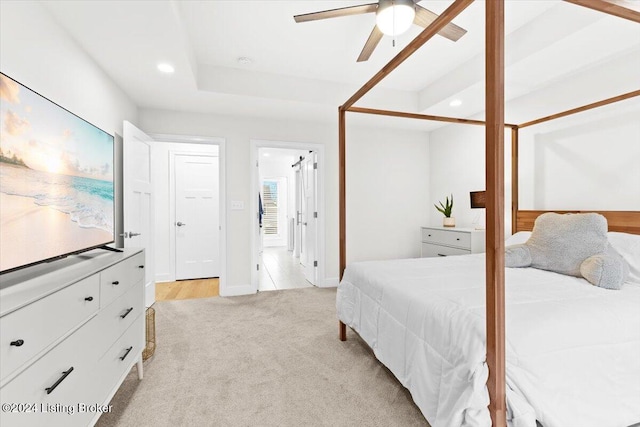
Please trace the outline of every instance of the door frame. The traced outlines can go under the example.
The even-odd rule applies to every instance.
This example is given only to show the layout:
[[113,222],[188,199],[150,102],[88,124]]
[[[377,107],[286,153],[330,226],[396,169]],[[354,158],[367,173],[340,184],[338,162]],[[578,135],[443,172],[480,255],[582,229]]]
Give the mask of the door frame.
[[259,275],[256,267],[259,263],[259,241],[258,230],[259,226],[258,209],[258,189],[256,183],[259,179],[257,163],[258,159],[258,152],[260,148],[274,148],[313,151],[317,154],[317,192],[316,196],[318,201],[317,210],[318,211],[316,245],[316,256],[318,263],[316,281],[316,287],[326,287],[325,278],[326,274],[325,245],[325,226],[326,222],[325,201],[325,148],[324,144],[305,142],[292,142],[256,139],[250,139],[250,190],[251,244],[251,286],[254,292],[258,292],[258,283]]
[[[219,292],[222,297],[227,294],[227,271],[228,259],[227,255],[228,221],[226,205],[226,142],[225,138],[215,137],[184,135],[160,134],[150,134],[151,138],[159,142],[172,143],[184,143],[206,145],[218,145],[219,171],[219,203],[220,237],[219,248],[220,262]],[[175,186],[174,170],[172,166],[173,158],[172,154],[188,154],[196,155],[194,151],[186,151],[170,150],[170,166],[169,177],[172,187]],[[170,211],[170,221],[175,222],[175,188],[172,188],[169,195]],[[170,255],[173,260],[173,267],[172,271],[175,279],[175,234],[171,232],[170,237],[171,244]],[[212,155],[205,152],[204,155]]]

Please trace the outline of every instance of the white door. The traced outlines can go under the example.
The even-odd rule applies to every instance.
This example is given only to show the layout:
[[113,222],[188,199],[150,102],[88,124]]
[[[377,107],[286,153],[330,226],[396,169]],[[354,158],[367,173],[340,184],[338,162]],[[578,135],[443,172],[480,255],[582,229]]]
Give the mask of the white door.
[[124,244],[125,248],[133,247],[145,249],[145,303],[147,307],[155,303],[155,287],[153,234],[154,230],[152,168],[152,153],[153,139],[130,123],[125,121],[123,125],[123,176]]
[[303,209],[302,218],[302,228],[301,263],[304,267],[304,272],[306,280],[313,284],[316,284],[316,273],[317,269],[316,258],[317,213],[316,186],[316,153],[310,152],[305,158],[302,163],[302,182],[303,194],[302,205]]
[[301,258],[301,232],[302,224],[301,220],[302,206],[302,193],[301,174],[301,170],[299,166],[295,172],[295,214],[294,225],[295,223],[294,232],[294,258]]
[[219,202],[219,160],[217,156],[190,155],[175,155],[174,159],[175,181],[175,210],[176,280],[216,277],[220,275],[219,245],[220,233]]

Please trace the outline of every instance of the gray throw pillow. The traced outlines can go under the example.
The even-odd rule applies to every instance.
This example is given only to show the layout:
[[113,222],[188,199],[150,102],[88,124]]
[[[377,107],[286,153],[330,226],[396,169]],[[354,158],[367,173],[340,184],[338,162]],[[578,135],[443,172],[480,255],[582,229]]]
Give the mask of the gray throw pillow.
[[570,214],[544,213],[536,219],[531,236],[525,244],[508,246],[505,255],[505,266],[510,267],[532,267],[587,279],[592,284],[610,289],[620,289],[629,271],[628,266],[622,257],[607,243],[607,222],[605,217],[597,213]]
[[591,283],[596,286],[608,289],[619,290],[622,286],[628,275],[628,266],[625,261],[620,258],[610,254],[599,254],[587,258],[582,264],[580,269],[583,277]]
[[597,254],[603,254],[607,248],[608,243],[607,236],[607,222],[605,217],[596,213],[578,214],[568,214],[546,213],[541,215],[536,219],[532,233],[526,244],[531,253],[532,267],[572,276],[581,277],[580,266],[585,259]]

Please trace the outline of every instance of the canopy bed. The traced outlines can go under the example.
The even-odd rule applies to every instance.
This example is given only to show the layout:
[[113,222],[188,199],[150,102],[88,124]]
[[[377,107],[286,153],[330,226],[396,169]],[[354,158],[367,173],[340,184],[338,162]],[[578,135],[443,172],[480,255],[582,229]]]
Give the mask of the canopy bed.
[[[525,360],[528,355],[526,341],[514,350],[511,334],[529,333],[516,316],[509,315],[510,339],[505,341],[505,246],[504,223],[504,128],[512,129],[512,232],[531,230],[534,221],[543,211],[518,210],[518,129],[595,108],[640,95],[639,90],[521,124],[509,124],[504,122],[504,0],[486,1],[486,74],[485,121],[355,107],[356,102],[471,4],[474,0],[456,0],[445,11],[339,108],[339,164],[340,284],[338,290],[339,337],[346,341],[346,322],[373,348],[376,355],[410,391],[421,410],[439,425],[507,425],[507,403],[509,399],[510,423],[515,426],[535,425],[537,416],[550,425],[561,425],[567,412],[581,410],[576,407],[550,409],[555,400],[535,393],[553,393],[557,384],[545,384],[551,388],[527,389],[537,371],[524,372],[507,372],[506,354]],[[350,264],[346,277],[346,112],[391,116],[485,126],[486,174],[486,254],[425,261],[402,260]],[[540,315],[569,313],[579,319],[593,314],[594,302],[610,299],[609,303],[628,314],[625,300],[640,301],[640,286],[611,291],[592,287],[588,299],[575,294],[576,278],[568,277],[564,295],[558,295],[558,273],[537,271],[529,278],[521,270],[508,272],[510,286],[515,282],[524,293],[509,301],[509,306],[528,300],[549,311]],[[640,23],[640,12],[630,2],[617,0],[565,0],[572,3]],[[599,213],[607,218],[610,232],[640,234],[640,211],[608,211]],[[536,345],[547,346],[550,352],[565,350],[552,331],[575,326],[549,323],[541,327]],[[573,342],[576,346],[602,347],[611,332],[604,329],[595,341]],[[439,376],[419,371],[437,358],[442,368]],[[422,280],[426,275],[450,281],[447,290]],[[562,300],[577,311],[550,310],[549,298],[556,302]],[[612,348],[621,349],[630,336],[623,333],[611,342]],[[564,365],[538,367],[554,373],[572,366],[566,359]],[[620,419],[636,417],[638,406],[636,402]],[[575,362],[576,388],[585,387],[577,378],[584,363]],[[602,384],[595,381],[592,386],[606,394],[609,379],[604,379]],[[399,336],[407,337],[412,334],[419,337],[415,341],[392,342]],[[610,322],[639,321],[630,313],[631,318],[613,317]],[[389,351],[379,349],[377,340],[387,340]],[[456,277],[456,267],[467,264],[462,277]],[[478,276],[484,270],[486,283],[478,288]],[[374,314],[368,317],[359,312],[367,307]],[[524,294],[533,290],[531,282],[537,283],[537,294]],[[394,324],[393,318],[406,318],[402,325]],[[585,327],[598,328],[591,318]],[[480,363],[483,368],[472,370],[472,363]],[[470,308],[459,309],[462,304],[477,304]],[[424,363],[413,363],[418,358],[425,359]],[[457,366],[466,366],[467,370],[457,370]],[[429,330],[429,323],[439,327]],[[637,362],[632,368],[640,372]],[[395,287],[401,281],[409,284]],[[430,298],[419,298],[426,292]],[[619,376],[615,366],[610,369]],[[357,316],[345,319],[355,312]]]

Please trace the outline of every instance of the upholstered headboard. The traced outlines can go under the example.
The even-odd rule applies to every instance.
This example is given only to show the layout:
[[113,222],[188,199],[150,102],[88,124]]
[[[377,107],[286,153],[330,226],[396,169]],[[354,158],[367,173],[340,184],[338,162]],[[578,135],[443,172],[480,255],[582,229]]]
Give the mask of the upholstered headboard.
[[[640,235],[640,211],[553,211],[559,213],[579,213],[596,212],[606,217],[608,222],[609,231],[623,232]],[[546,212],[552,211],[535,210],[518,210],[516,213],[516,231],[531,231],[533,227],[535,219],[540,215]]]

